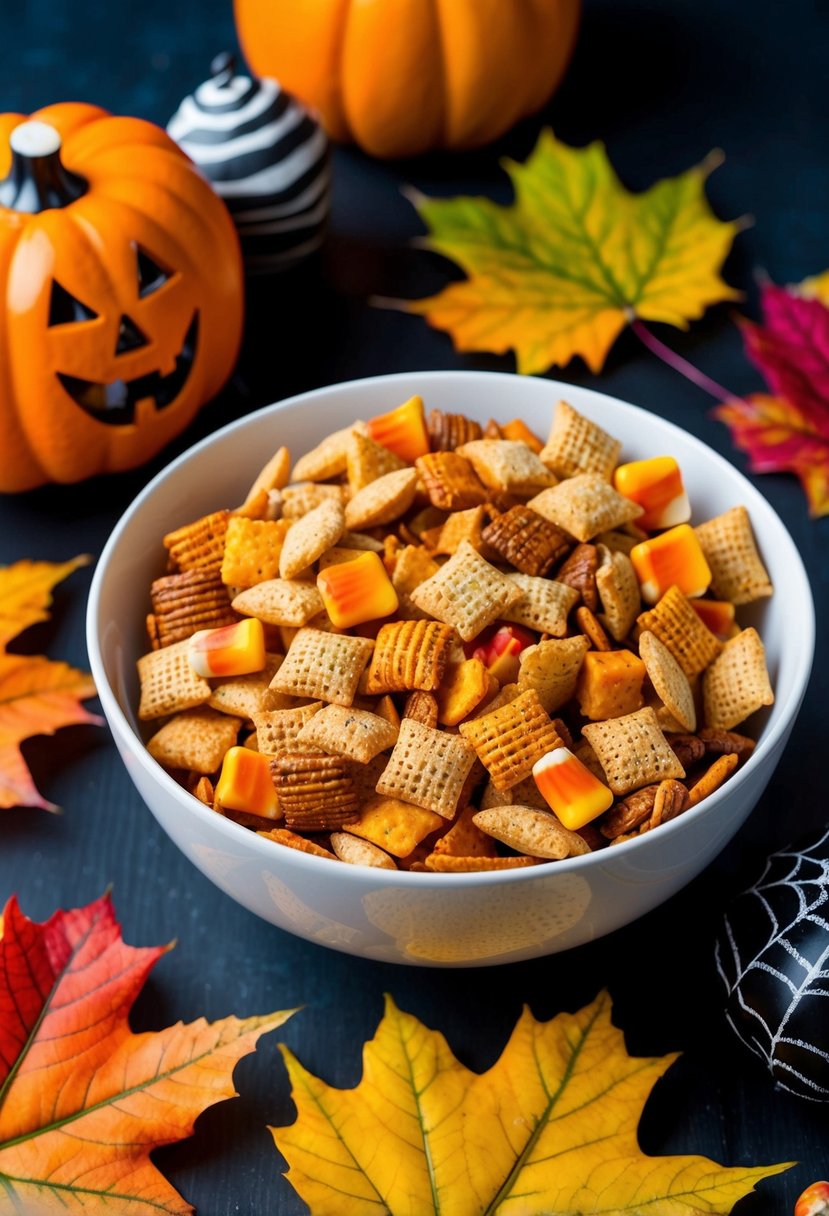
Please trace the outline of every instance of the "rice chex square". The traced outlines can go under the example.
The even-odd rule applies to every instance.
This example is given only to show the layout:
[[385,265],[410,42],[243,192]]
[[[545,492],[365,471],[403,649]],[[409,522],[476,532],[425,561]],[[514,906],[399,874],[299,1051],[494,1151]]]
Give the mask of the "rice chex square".
[[410,718],[404,718],[401,723],[398,739],[385,770],[377,785],[377,792],[432,811],[446,819],[451,819],[456,811],[466,779],[477,757],[473,746],[458,735],[428,727]]

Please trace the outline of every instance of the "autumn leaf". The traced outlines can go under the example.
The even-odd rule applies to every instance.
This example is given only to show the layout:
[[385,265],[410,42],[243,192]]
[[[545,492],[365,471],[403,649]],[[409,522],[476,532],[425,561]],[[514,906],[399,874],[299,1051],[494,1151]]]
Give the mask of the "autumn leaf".
[[762,325],[741,318],[740,323],[747,355],[763,375],[772,394],[754,394],[742,399],[728,400],[714,411],[715,416],[728,425],[736,445],[749,455],[751,470],[758,473],[781,471],[794,473],[801,479],[813,517],[829,514],[829,309],[817,298],[807,298],[768,283],[761,291]]
[[525,1009],[500,1059],[486,1074],[471,1073],[454,1058],[443,1037],[397,1009],[390,999],[376,1036],[365,1048],[363,1078],[354,1090],[335,1090],[308,1072],[286,1048],[282,1049],[292,1084],[298,1119],[291,1127],[272,1129],[276,1145],[289,1163],[288,1179],[316,1216],[387,1214],[394,1216],[485,1216],[620,1216],[648,1211],[664,1216],[699,1216],[703,1213],[725,1213],[758,1182],[789,1166],[723,1168],[700,1156],[647,1157],[639,1150],[636,1132],[640,1114],[652,1087],[676,1058],[629,1058],[622,1034],[611,1025],[609,997],[605,994],[580,1012],[540,1024]]
[[618,333],[635,319],[667,323],[684,329],[713,303],[740,298],[718,273],[741,225],[716,219],[705,197],[705,179],[720,159],[718,155],[674,178],[662,180],[638,195],[629,194],[616,176],[601,142],[579,149],[566,146],[545,129],[527,163],[503,162],[514,188],[515,202],[505,207],[483,198],[430,199],[418,194],[411,197],[429,231],[424,246],[456,262],[469,276],[430,298],[400,304],[409,311],[425,315],[431,325],[450,331],[458,350],[503,353],[514,349],[519,373],[539,373],[581,355],[593,372],[599,372]]
[[6,907],[0,951],[0,1211],[35,1216],[82,1213],[86,1216],[182,1216],[193,1211],[150,1161],[151,1150],[190,1136],[196,1117],[210,1105],[233,1095],[232,1071],[239,1058],[253,1050],[259,1037],[290,1017],[290,1011],[240,1020],[232,1016],[211,1024],[202,1019],[156,1032],[132,1034],[126,1018],[150,971],[167,947],[134,948],[124,944],[108,895],[84,908],[56,913],[42,925],[26,918],[13,898]]
[[7,567],[0,567],[0,809],[16,806],[28,806],[51,810],[59,809],[39,794],[20,750],[22,741],[39,734],[52,734],[61,727],[83,723],[102,725],[102,719],[84,709],[80,701],[95,695],[95,688],[90,676],[67,665],[41,656],[28,656],[6,653],[5,644],[30,626],[47,619],[53,586],[90,560],[86,557],[79,557],[64,563],[21,561]]

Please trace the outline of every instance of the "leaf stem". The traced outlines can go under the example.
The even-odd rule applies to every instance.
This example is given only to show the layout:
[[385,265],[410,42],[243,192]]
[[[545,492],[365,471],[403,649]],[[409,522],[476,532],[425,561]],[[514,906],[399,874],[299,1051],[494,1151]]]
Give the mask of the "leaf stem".
[[707,375],[661,341],[639,320],[635,318],[630,323],[631,330],[647,349],[667,365],[682,375],[721,403],[731,400],[740,400],[739,395],[729,390]]

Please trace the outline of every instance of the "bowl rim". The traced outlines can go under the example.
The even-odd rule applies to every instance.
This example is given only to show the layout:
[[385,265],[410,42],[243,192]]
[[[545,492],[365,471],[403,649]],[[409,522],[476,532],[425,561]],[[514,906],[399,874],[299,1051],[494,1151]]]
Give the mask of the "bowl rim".
[[[792,688],[783,706],[776,706],[778,718],[746,762],[725,785],[679,817],[661,826],[658,834],[648,833],[625,843],[623,856],[633,857],[633,850],[652,851],[671,834],[683,831],[688,824],[714,813],[723,796],[733,796],[792,725],[804,697],[811,672],[815,645],[815,608],[807,571],[790,531],[772,505],[736,466],[691,432],[656,413],[601,391],[553,379],[521,377],[513,373],[455,369],[399,372],[346,380],[304,391],[262,407],[231,422],[195,443],[161,469],[126,508],[111,532],[97,562],[87,602],[86,627],[88,654],[97,692],[109,724],[149,776],[188,814],[194,815],[210,829],[239,843],[244,842],[266,863],[274,858],[274,843],[204,806],[153,759],[125,715],[106,675],[100,644],[99,619],[102,593],[110,560],[123,532],[161,484],[176,476],[182,467],[206,449],[222,442],[228,434],[256,425],[264,417],[378,382],[394,387],[395,383],[416,381],[426,387],[438,380],[502,380],[512,391],[523,392],[517,385],[543,385],[550,395],[576,392],[598,406],[607,403],[641,423],[655,419],[671,430],[677,431],[700,455],[738,480],[745,495],[768,512],[778,530],[802,598],[801,646],[792,677]],[[500,871],[475,871],[454,874],[382,870],[339,864],[337,872],[345,882],[363,886],[372,878],[392,886],[447,889],[459,884],[464,887],[530,881],[560,873],[575,873],[607,862],[607,849],[557,861],[554,867],[543,865]],[[328,859],[290,849],[281,860],[313,875],[328,872]]]

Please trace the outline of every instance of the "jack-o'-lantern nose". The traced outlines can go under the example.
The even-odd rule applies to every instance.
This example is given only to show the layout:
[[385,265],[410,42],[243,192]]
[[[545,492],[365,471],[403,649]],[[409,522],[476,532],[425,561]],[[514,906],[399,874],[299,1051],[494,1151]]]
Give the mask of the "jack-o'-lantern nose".
[[115,352],[118,355],[134,351],[148,345],[148,339],[131,319],[123,314],[120,319],[118,337]]

